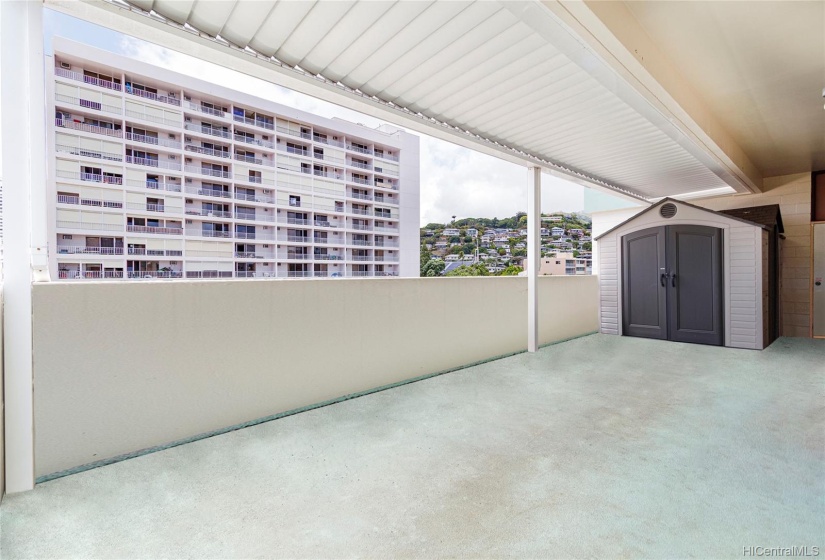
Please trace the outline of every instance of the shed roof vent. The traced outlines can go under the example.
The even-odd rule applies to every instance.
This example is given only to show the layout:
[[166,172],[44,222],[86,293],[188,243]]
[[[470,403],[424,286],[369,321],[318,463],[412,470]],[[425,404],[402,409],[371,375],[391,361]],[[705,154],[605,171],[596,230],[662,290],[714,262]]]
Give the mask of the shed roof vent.
[[665,203],[660,209],[660,214],[663,218],[667,218],[667,219],[671,218],[676,215],[677,211],[677,207],[671,203]]

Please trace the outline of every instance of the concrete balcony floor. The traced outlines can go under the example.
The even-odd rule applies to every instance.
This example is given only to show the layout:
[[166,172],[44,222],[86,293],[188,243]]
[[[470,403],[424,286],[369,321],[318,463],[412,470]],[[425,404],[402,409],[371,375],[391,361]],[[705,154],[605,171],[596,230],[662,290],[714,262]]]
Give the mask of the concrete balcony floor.
[[825,546],[825,411],[821,402],[825,385],[825,341],[781,339],[763,352],[594,335],[541,349],[540,353],[518,355],[38,485],[34,492],[7,496],[0,509],[2,558],[435,557],[743,557],[743,546]]

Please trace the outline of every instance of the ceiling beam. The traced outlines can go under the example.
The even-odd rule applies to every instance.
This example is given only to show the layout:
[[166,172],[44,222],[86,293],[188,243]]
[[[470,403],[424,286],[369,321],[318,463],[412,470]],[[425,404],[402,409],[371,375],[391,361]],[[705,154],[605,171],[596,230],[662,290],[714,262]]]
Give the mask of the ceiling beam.
[[[648,104],[647,108],[635,104],[634,109],[644,111],[663,130],[670,129],[671,136],[731,187],[741,193],[762,192],[762,174],[687,81],[661,52],[623,2],[613,2],[574,0],[542,0],[541,5],[551,12],[579,38],[588,51],[595,54],[621,78],[615,85],[625,100],[632,104],[634,100],[620,91],[622,87],[629,87]],[[526,21],[541,22],[540,18],[528,17]],[[660,114],[658,118],[650,113],[651,108]]]

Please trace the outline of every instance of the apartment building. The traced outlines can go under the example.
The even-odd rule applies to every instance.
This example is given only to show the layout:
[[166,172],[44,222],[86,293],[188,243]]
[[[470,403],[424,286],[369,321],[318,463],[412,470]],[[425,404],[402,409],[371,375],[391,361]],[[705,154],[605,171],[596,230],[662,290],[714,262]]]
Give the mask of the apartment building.
[[53,186],[53,244],[49,255],[54,279],[254,278],[418,276],[419,154],[418,137],[389,127],[375,129],[338,119],[326,119],[135,60],[56,38],[53,57],[47,57],[49,100],[54,110],[49,146]]
[[567,253],[559,252],[554,256],[542,257],[539,275],[583,275],[592,273],[591,260],[574,256],[574,253]]

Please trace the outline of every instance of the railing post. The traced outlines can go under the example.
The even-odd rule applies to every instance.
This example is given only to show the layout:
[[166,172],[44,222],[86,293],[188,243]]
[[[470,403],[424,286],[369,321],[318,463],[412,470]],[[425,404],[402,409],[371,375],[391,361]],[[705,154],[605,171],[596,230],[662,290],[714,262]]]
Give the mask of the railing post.
[[528,283],[528,352],[537,352],[539,344],[538,290],[537,281],[538,273],[541,265],[540,258],[541,253],[540,249],[541,241],[540,235],[541,221],[541,167],[528,168],[528,191],[527,220],[528,227],[527,246],[528,265],[527,269]]
[[34,488],[33,375],[32,344],[32,281],[48,279],[47,222],[46,198],[45,99],[44,62],[41,2],[0,2],[0,64],[4,77],[0,97],[3,117],[4,205],[4,318],[5,460],[6,491],[10,493]]

